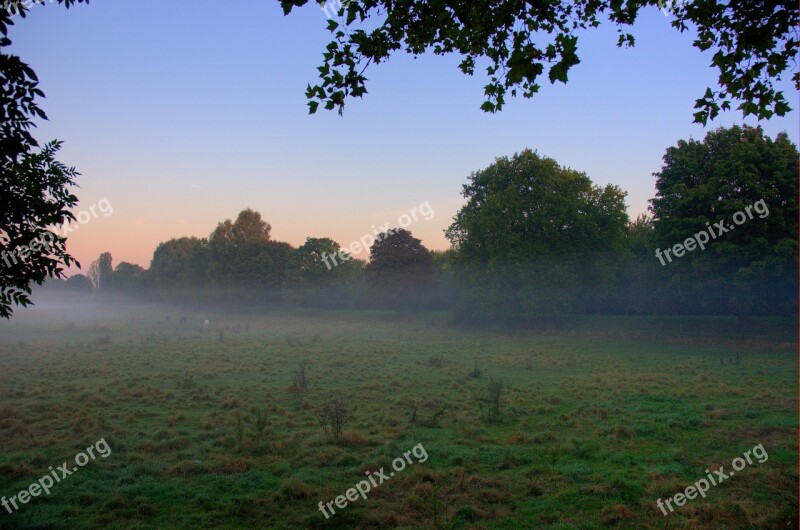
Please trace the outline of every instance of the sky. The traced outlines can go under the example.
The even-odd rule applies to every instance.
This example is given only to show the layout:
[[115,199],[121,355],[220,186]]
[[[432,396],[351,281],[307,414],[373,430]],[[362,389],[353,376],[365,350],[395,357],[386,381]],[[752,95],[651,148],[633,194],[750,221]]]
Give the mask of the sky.
[[[50,120],[39,124],[35,136],[42,142],[56,138],[65,142],[58,159],[80,171],[76,193],[85,222],[69,235],[68,250],[86,267],[104,251],[110,251],[116,264],[124,260],[147,268],[158,243],[182,236],[207,237],[219,221],[234,219],[243,208],[257,209],[272,226],[272,238],[299,246],[309,237],[329,237],[346,246],[386,223],[397,227],[398,217],[427,202],[434,213],[407,226],[429,249],[447,249],[444,231],[463,202],[460,191],[471,173],[485,168],[496,159],[529,148],[588,175],[596,185],[616,184],[628,193],[626,202],[631,218],[646,211],[665,149],[683,139],[702,139],[708,129],[692,123],[694,103],[717,78],[710,66],[711,53],[693,49],[691,33],[681,34],[669,25],[670,18],[654,8],[644,11],[633,30],[637,45],[631,49],[618,49],[612,26],[581,34],[577,47],[582,63],[572,68],[567,85],[545,83],[535,99],[509,99],[503,112],[489,115],[480,110],[486,75],[465,76],[457,69],[458,57],[395,55],[389,62],[368,68],[367,96],[347,102],[344,115],[323,111],[308,115],[304,89],[315,82],[328,36],[326,14],[313,2],[285,17],[277,0],[116,0],[66,8],[57,4],[33,5],[31,14],[11,28],[12,50],[33,67],[47,96],[41,103]],[[771,137],[784,130],[798,144],[798,112],[760,123]],[[758,123],[732,110],[716,119],[710,127]],[[788,76],[781,84],[793,109],[800,105]]]

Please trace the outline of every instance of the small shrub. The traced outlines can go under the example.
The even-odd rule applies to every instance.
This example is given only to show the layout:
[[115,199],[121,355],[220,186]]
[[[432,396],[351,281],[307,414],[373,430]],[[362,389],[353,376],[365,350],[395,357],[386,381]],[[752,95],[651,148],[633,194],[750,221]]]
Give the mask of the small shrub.
[[485,397],[482,398],[478,401],[481,406],[485,420],[491,422],[495,422],[501,419],[500,405],[504,386],[502,382],[498,381],[492,381],[487,384]]
[[254,433],[254,441],[257,443],[262,439],[268,425],[267,420],[267,413],[265,409],[260,409],[256,411],[256,415],[253,427]]
[[241,448],[244,444],[244,437],[245,439],[243,421],[241,413],[237,411],[236,415],[235,424],[235,431],[237,442]]
[[178,379],[177,386],[182,389],[187,390],[193,389],[197,387],[197,383],[195,375],[187,373],[182,376]]
[[442,359],[438,357],[432,356],[431,356],[424,362],[425,366],[432,367],[442,367],[444,363]]
[[320,423],[326,435],[338,443],[341,439],[342,431],[345,424],[349,418],[349,404],[346,398],[339,396],[334,396],[326,403],[319,408],[318,415]]
[[267,430],[268,424],[267,409],[254,409],[252,411],[252,417],[248,422],[243,416],[241,412],[237,410],[234,417],[234,430],[236,441],[241,451],[246,447],[254,448],[260,444]]
[[526,359],[524,365],[525,370],[530,371],[534,370],[533,369],[533,361],[530,359]]
[[482,374],[476,362],[475,367],[474,369],[469,372],[468,373],[468,377],[469,377],[473,379],[478,379],[482,377]]
[[475,510],[471,504],[465,504],[460,507],[456,512],[454,517],[455,521],[459,523],[474,523],[477,519],[477,515]]
[[407,407],[408,405],[409,409],[410,416],[409,420],[412,425],[415,425],[417,421],[417,416],[418,404],[414,402],[408,402]]
[[294,378],[292,388],[296,391],[304,391],[308,388],[308,383],[306,374],[305,369],[306,365],[305,361],[301,361],[298,366],[298,370],[294,372]]

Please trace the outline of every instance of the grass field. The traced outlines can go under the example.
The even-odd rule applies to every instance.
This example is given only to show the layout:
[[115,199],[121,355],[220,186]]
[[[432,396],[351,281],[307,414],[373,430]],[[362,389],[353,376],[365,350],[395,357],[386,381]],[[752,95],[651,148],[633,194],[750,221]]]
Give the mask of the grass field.
[[[401,315],[366,312],[299,312],[211,317],[211,330],[201,333],[203,315],[188,313],[188,323],[180,325],[180,311],[154,307],[93,307],[93,314],[56,306],[42,306],[0,325],[0,496],[11,497],[30,484],[103,438],[112,450],[106,458],[96,458],[10,515],[0,507],[1,528],[407,528],[544,529],[599,528],[798,528],[798,389],[796,324],[788,320],[753,320],[745,327],[734,319],[584,318],[554,321],[538,331],[471,330],[455,326],[444,313]],[[768,454],[766,462],[753,464],[665,517],[654,502],[679,492],[760,443]],[[317,505],[333,499],[419,443],[428,455],[326,520]],[[338,442],[325,435],[317,411],[337,394],[348,399],[350,417]],[[489,386],[501,381],[498,418],[487,401]],[[307,390],[292,388],[299,363],[306,362]]]

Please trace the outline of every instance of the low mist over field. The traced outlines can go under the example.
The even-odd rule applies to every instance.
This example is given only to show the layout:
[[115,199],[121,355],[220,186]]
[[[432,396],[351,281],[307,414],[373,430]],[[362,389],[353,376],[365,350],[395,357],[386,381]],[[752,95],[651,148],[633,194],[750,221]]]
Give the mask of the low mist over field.
[[[478,331],[452,326],[445,314],[290,310],[261,314],[196,312],[163,305],[119,304],[44,298],[36,309],[21,311],[14,322],[2,324],[0,387],[3,393],[0,486],[11,495],[24,488],[102,437],[112,450],[107,458],[98,457],[13,515],[17,528],[39,528],[69,517],[82,527],[135,526],[314,528],[332,524],[338,527],[521,527],[520,521],[568,525],[647,527],[664,517],[653,504],[706,477],[705,469],[730,468],[731,460],[760,443],[768,456],[669,516],[680,525],[707,520],[731,529],[749,523],[763,529],[788,524],[795,518],[796,410],[796,325],[782,319],[754,319],[746,332],[731,318],[576,317],[554,320],[548,331]],[[371,473],[381,470],[389,479],[341,508],[334,501]],[[346,409],[339,435],[322,427],[322,412],[341,399]],[[423,462],[410,453],[411,465],[402,454],[421,444],[428,458]],[[406,462],[402,471],[391,471],[397,457]]]

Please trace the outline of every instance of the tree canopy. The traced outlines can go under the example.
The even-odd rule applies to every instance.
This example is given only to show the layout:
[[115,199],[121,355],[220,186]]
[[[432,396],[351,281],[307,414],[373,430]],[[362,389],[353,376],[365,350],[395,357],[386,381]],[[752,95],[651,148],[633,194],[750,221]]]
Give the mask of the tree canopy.
[[[354,0],[339,3],[338,20],[330,20],[328,26],[332,38],[324,51],[319,83],[307,88],[310,112],[315,112],[319,105],[342,112],[348,97],[361,97],[367,92],[365,70],[371,64],[385,62],[397,51],[415,55],[431,52],[437,55],[455,54],[461,57],[459,68],[464,74],[473,75],[477,68],[484,68],[489,81],[484,88],[485,100],[481,108],[489,113],[503,109],[507,95],[531,98],[540,90],[543,75],[551,83],[567,83],[570,69],[580,63],[578,44],[580,32],[606,24],[614,25],[618,33],[618,47],[633,46],[636,40],[629,31],[645,7],[664,8],[664,0],[559,0],[516,2],[489,0]],[[785,115],[790,108],[783,94],[775,85],[793,64],[798,47],[797,27],[800,20],[796,2],[792,0],[720,2],[713,0],[694,0],[690,2],[669,2],[673,28],[682,33],[695,33],[693,45],[701,51],[713,51],[710,65],[718,71],[718,87],[710,87],[696,100],[694,120],[703,124],[734,105],[746,116],[755,115],[760,119]],[[309,0],[280,0],[285,14]],[[793,79],[800,88],[800,73],[795,73]]]
[[798,220],[798,149],[783,132],[772,140],[759,128],[734,126],[709,132],[703,140],[682,140],[665,152],[662,170],[655,174],[657,193],[651,204],[655,227],[655,245],[662,249],[678,244],[697,233],[712,230],[714,235],[705,250],[688,252],[670,266],[681,275],[682,283],[692,283],[695,297],[716,305],[733,304],[743,311],[754,305],[766,310],[765,306],[787,303],[786,292],[797,293]]
[[[17,14],[24,18],[30,6],[30,2],[16,2],[15,9],[0,8],[0,124],[0,255],[14,258],[0,265],[0,317],[10,318],[13,305],[27,306],[30,302],[31,284],[41,285],[48,277],[63,277],[63,270],[76,262],[66,251],[66,238],[52,232],[49,228],[75,220],[69,210],[77,204],[77,197],[69,191],[78,172],[54,159],[62,144],[55,140],[41,147],[31,133],[35,125],[33,119],[46,119],[46,113],[39,107],[38,99],[44,97],[33,69],[16,56],[5,52],[12,42],[8,37],[8,28],[13,25],[12,17]],[[69,8],[77,0],[58,0]]]
[[[371,246],[369,264],[349,258],[336,241],[325,237],[310,237],[298,248],[269,238],[270,226],[257,211],[244,210],[234,219],[219,223],[208,239],[179,238],[158,245],[149,270],[121,262],[112,273],[112,257],[106,252],[93,265],[101,292],[124,292],[183,304],[200,303],[273,306],[279,304],[324,308],[363,307],[400,310],[450,308],[457,320],[530,325],[566,313],[649,314],[784,315],[797,313],[798,151],[783,133],[772,140],[758,128],[736,126],[709,132],[703,140],[683,140],[665,150],[662,169],[655,174],[657,190],[650,212],[629,221],[624,201],[626,193],[614,185],[597,185],[585,174],[528,149],[471,173],[462,191],[465,201],[446,233],[453,246],[449,251],[430,252],[409,230],[392,229],[379,235]],[[659,261],[657,251],[682,242],[713,223],[732,221],[736,229],[667,264]],[[750,206],[754,216],[744,219],[741,213]]]
[[625,248],[628,219],[624,202],[625,193],[616,186],[597,187],[585,174],[559,165],[556,161],[528,149],[511,157],[498,158],[492,165],[471,175],[462,193],[466,201],[446,233],[456,252],[457,273],[465,295],[461,307],[466,312],[463,316],[473,318],[525,319],[533,316],[578,310],[587,291],[599,285],[613,285],[611,261],[617,260]]
[[370,248],[370,262],[366,265],[365,279],[369,295],[373,303],[383,306],[405,306],[420,303],[420,294],[434,285],[433,255],[410,231],[401,228],[390,230],[380,235]]
[[492,166],[471,175],[462,193],[467,202],[457,214],[446,235],[463,258],[481,262],[500,261],[510,262],[533,258],[550,258],[588,255],[596,251],[618,249],[622,244],[628,219],[624,202],[625,193],[616,186],[596,187],[585,174],[559,166],[555,160],[541,156],[529,149],[510,157],[498,158]]

